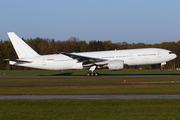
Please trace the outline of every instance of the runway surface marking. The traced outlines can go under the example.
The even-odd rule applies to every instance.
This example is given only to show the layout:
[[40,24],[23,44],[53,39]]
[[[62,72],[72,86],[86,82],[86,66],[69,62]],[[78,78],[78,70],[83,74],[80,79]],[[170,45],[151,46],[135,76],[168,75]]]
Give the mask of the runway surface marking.
[[47,99],[180,99],[180,95],[0,95],[0,100],[33,100],[42,99],[40,100]]

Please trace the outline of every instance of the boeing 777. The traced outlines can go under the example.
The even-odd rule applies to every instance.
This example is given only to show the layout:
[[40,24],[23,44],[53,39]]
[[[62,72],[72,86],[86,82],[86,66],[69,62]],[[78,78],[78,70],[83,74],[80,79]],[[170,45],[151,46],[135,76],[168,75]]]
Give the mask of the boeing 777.
[[14,65],[33,68],[49,70],[62,70],[83,69],[88,69],[92,72],[87,73],[87,76],[98,76],[98,73],[94,72],[96,68],[102,68],[106,67],[110,70],[121,70],[123,69],[125,65],[130,66],[142,65],[161,64],[161,70],[163,70],[164,65],[169,61],[174,59],[178,56],[172,52],[168,50],[156,48],[131,49],[123,50],[118,50],[102,51],[92,52],[70,53],[63,52],[59,54],[45,55],[40,55],[36,52],[27,44],[13,32],[9,32],[7,33],[14,48],[17,54],[19,59],[5,59],[10,62],[9,63],[10,65]]

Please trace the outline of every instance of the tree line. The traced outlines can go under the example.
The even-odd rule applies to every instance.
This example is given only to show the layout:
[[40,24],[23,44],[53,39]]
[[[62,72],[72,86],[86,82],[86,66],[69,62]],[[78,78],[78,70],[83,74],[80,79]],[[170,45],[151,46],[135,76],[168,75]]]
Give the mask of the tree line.
[[[32,39],[23,39],[26,43],[32,47],[35,51],[41,55],[50,54],[58,54],[62,52],[70,52],[68,53],[75,52],[84,52],[95,51],[114,50],[132,49],[139,48],[161,48],[169,50],[173,52],[178,56],[175,60],[166,63],[165,69],[171,69],[180,68],[180,57],[179,59],[180,53],[180,40],[177,42],[165,42],[158,44],[154,44],[134,43],[130,44],[126,42],[119,43],[121,42],[116,43],[112,43],[110,40],[106,41],[93,40],[88,42],[88,44],[86,41],[82,41],[75,37],[71,37],[71,38],[65,41],[56,41],[53,39],[47,39],[36,37],[38,38]],[[0,70],[5,70],[16,69],[20,70],[29,69],[33,69],[31,68],[27,68],[15,66],[10,66],[8,62],[3,60],[6,59],[18,59],[18,58],[12,45],[10,41],[6,40],[6,41],[1,40],[0,43]],[[125,69],[130,69],[128,68],[134,69],[140,67],[144,69],[149,69],[153,67],[154,68],[159,69],[160,65],[151,66],[147,65],[148,66],[141,66],[125,67]]]

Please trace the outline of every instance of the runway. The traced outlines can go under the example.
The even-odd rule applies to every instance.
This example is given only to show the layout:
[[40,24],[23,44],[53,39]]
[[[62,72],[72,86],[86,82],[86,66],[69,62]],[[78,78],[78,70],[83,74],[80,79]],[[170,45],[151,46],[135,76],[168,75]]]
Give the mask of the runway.
[[9,76],[3,75],[5,76],[0,76],[0,79],[5,78],[92,78],[90,79],[96,78],[94,79],[101,78],[149,78],[162,77],[160,78],[165,77],[165,78],[169,77],[173,78],[176,77],[180,77],[179,73],[178,75],[156,75],[152,74],[154,75],[110,75],[94,76],[88,76],[90,77],[86,76]]
[[98,99],[180,99],[180,95],[0,95],[0,100],[34,100],[41,99],[39,100],[50,99],[85,99],[89,100]]
[[[180,95],[0,95],[0,100],[31,100],[42,99],[40,100],[47,99],[180,99]],[[19,78],[49,78],[47,79],[56,78],[88,78],[92,79],[103,78],[153,78],[157,77],[166,78],[180,77],[180,75],[120,75],[116,76],[100,76],[96,77],[78,76],[0,76],[0,79],[5,78],[5,79],[12,78],[12,79],[14,78],[18,79]],[[41,83],[23,84],[0,84],[0,86],[23,86],[40,85],[74,85],[93,84],[140,84],[159,83],[180,83],[180,81],[155,81],[157,82],[151,81],[153,82],[110,82],[84,83]]]

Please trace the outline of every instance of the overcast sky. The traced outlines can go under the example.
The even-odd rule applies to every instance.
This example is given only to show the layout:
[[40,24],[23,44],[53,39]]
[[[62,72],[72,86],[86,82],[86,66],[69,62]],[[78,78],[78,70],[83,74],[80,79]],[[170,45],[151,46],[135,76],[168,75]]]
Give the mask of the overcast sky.
[[28,38],[34,38],[38,37],[42,38],[46,38],[65,41],[72,37],[76,37],[82,40],[86,40],[87,42],[91,40],[98,40],[102,41],[111,40],[113,43],[122,42],[124,41],[130,43],[143,43],[150,44],[166,42],[176,42],[180,40],[180,0],[1,0],[0,7],[0,39],[4,40],[8,40],[7,32],[15,32],[19,37],[27,39]]

